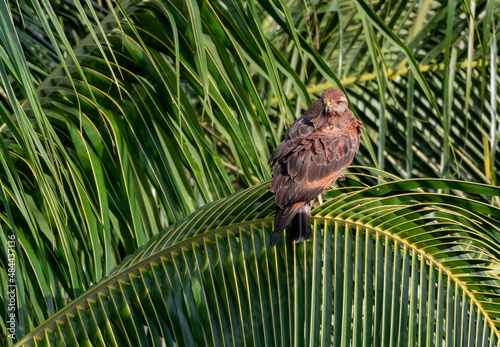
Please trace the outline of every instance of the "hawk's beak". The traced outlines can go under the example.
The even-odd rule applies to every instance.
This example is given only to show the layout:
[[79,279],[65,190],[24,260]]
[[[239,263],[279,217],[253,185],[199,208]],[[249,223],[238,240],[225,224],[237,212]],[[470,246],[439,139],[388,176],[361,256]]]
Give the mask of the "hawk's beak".
[[327,104],[325,108],[325,114],[329,112],[330,108],[331,107]]

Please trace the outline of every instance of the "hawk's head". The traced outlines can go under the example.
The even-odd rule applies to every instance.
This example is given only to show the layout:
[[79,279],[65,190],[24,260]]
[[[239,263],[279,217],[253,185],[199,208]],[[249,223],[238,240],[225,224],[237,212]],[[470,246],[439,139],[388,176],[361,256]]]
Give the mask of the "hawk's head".
[[329,112],[340,115],[347,109],[348,105],[347,99],[343,92],[340,89],[332,88],[325,91],[322,95],[322,99],[325,105],[325,114],[329,114]]

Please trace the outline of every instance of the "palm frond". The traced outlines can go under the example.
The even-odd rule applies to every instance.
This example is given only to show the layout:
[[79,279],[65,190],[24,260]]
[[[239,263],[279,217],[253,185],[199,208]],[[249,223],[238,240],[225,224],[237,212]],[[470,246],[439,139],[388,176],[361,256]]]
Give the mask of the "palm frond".
[[[500,284],[496,270],[499,264],[500,222],[498,209],[473,200],[435,192],[445,189],[499,196],[500,188],[452,180],[392,180],[370,187],[358,183],[358,174],[350,174],[348,183],[327,193],[328,199],[312,211],[313,235],[311,242],[295,245],[284,239],[274,249],[268,246],[273,221],[274,203],[266,182],[203,207],[184,220],[173,225],[153,239],[113,270],[112,274],[55,315],[20,342],[30,344],[35,342],[52,344],[73,339],[99,345],[112,344],[220,345],[245,343],[252,345],[333,344],[366,344],[381,345],[414,343],[420,345],[454,344],[458,341],[478,341],[486,345],[496,345],[500,336],[499,296]],[[370,170],[359,168],[363,174],[370,176]]]

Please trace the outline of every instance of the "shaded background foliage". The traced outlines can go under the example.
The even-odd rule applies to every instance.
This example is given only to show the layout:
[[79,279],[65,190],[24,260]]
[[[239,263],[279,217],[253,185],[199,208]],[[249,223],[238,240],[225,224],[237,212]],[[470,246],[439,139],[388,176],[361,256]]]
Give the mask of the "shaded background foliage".
[[[453,178],[496,185],[497,154],[500,120],[497,114],[499,5],[494,1],[379,1],[302,2],[268,1],[185,1],[61,2],[3,2],[0,8],[1,144],[1,217],[3,233],[0,258],[2,283],[7,283],[7,234],[16,234],[19,336],[26,334],[106,276],[118,264],[157,233],[194,212],[197,208],[271,178],[267,159],[292,122],[327,88],[342,86],[366,130],[356,164],[379,168],[400,177]],[[450,190],[455,193],[498,207],[498,196]],[[0,311],[6,312],[7,289],[2,285]],[[362,183],[375,184],[378,179],[360,176]],[[3,316],[0,325],[6,327]]]

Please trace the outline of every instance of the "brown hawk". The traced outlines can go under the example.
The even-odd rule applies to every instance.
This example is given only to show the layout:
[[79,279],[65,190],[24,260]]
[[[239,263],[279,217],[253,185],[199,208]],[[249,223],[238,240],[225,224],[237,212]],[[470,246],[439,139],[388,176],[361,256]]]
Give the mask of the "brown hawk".
[[276,213],[274,231],[271,236],[270,242],[271,246],[275,245],[288,223],[292,220],[291,237],[293,242],[299,242],[310,239],[310,212],[313,201],[325,190],[338,180],[344,180],[343,172],[351,163],[359,147],[362,124],[349,109],[347,99],[341,90],[333,88],[325,91],[319,99],[312,103],[306,111],[291,127],[285,139],[272,153],[269,162],[273,167],[271,187],[271,192],[275,193]]

